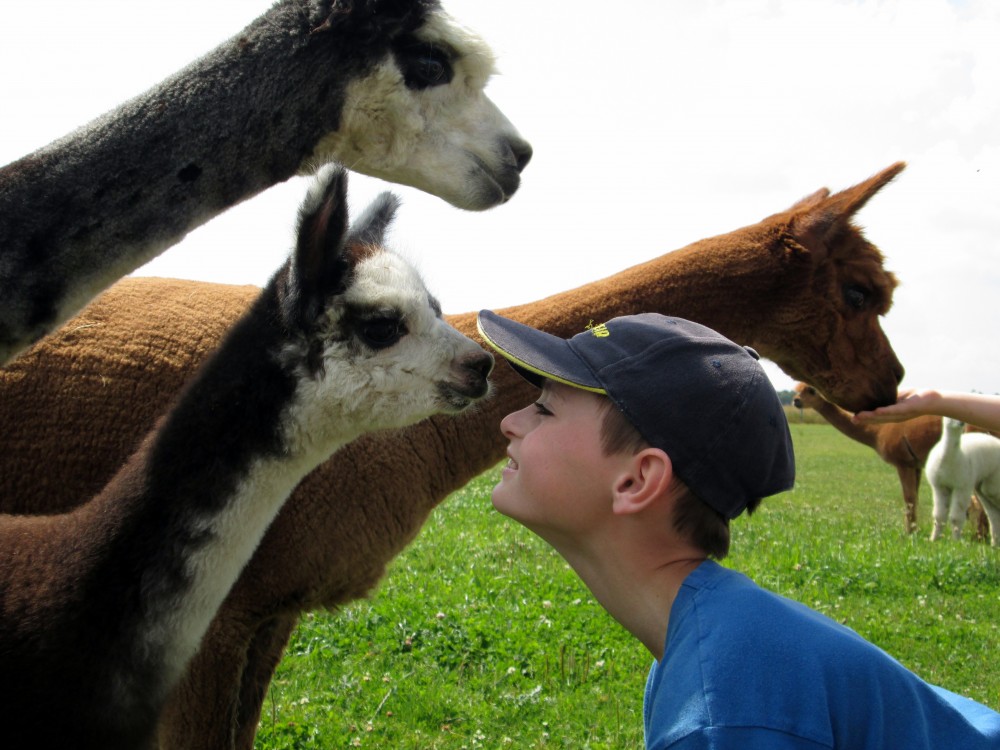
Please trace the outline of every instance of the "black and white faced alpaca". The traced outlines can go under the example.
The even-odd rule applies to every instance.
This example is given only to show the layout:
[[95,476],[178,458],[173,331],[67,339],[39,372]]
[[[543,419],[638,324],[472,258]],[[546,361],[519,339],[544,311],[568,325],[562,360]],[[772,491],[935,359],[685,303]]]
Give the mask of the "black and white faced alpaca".
[[965,431],[965,423],[955,419],[944,418],[941,440],[928,453],[925,472],[933,493],[933,529],[930,539],[934,541],[942,537],[949,525],[953,539],[959,539],[965,522],[973,493],[977,496],[989,520],[992,546],[1000,547],[1000,439],[986,433]]
[[516,190],[532,149],[483,91],[495,63],[491,52],[480,39],[452,21],[434,0],[281,0],[242,32],[167,80],[78,131],[0,169],[0,366],[64,321],[111,283],[142,265],[224,210],[294,175],[312,173],[318,165],[334,160],[353,170],[419,188],[464,209],[483,210],[505,202]]
[[0,516],[0,733],[5,747],[146,748],[167,693],[178,680],[225,596],[278,510],[301,479],[340,446],[365,432],[408,425],[432,414],[461,411],[487,393],[493,357],[442,320],[438,304],[409,265],[380,245],[396,208],[396,198],[385,193],[348,229],[344,171],[325,170],[302,206],[296,250],[139,449],[99,495],[70,514],[51,516]]

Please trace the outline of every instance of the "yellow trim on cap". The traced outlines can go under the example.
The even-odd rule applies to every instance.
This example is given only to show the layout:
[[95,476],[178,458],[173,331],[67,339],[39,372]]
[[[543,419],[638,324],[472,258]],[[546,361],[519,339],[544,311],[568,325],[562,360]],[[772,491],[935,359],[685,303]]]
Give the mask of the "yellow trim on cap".
[[543,371],[519,359],[502,348],[488,336],[481,324],[479,316],[477,316],[477,329],[479,333],[490,346],[510,362],[523,369],[545,378],[571,387],[590,392],[603,395],[608,395],[604,388],[587,386],[567,380],[558,376]]

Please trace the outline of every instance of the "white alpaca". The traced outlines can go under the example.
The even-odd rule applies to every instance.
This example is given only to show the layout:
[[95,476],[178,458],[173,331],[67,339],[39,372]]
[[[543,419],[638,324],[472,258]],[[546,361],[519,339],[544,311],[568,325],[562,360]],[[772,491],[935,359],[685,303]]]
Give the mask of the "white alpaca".
[[977,496],[990,521],[992,547],[1000,546],[998,539],[1000,532],[1000,439],[984,433],[965,433],[965,423],[954,419],[944,419],[942,439],[933,447],[928,456],[925,471],[933,492],[933,513],[934,525],[930,539],[934,541],[943,535],[946,522],[950,523],[953,538],[960,538],[973,493]]
[[432,414],[460,411],[486,394],[493,357],[442,320],[440,308],[411,267],[379,245],[397,204],[387,193],[348,229],[344,172],[330,170],[303,203],[296,252],[231,331],[165,417],[99,495],[70,513],[45,516],[0,515],[0,727],[5,748],[135,749],[149,747],[162,706],[198,648],[208,626],[269,524],[300,480],[339,447],[366,431],[406,426]]

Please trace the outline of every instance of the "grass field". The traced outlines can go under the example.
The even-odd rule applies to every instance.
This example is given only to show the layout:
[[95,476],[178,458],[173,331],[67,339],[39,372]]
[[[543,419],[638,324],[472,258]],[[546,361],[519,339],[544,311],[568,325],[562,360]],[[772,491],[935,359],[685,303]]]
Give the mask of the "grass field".
[[[532,535],[493,511],[488,498],[497,475],[493,470],[450,497],[435,511],[415,542],[397,559],[374,596],[336,613],[316,613],[303,618],[267,695],[256,748],[449,748],[642,748],[641,695],[651,657],[605,614],[560,558]],[[959,542],[929,543],[930,493],[923,487],[919,508],[920,532],[909,538],[902,533],[902,499],[895,472],[867,448],[845,438],[827,425],[799,422],[797,410],[789,412],[799,465],[796,490],[766,501],[756,515],[734,521],[733,550],[726,562],[769,588],[807,604],[856,629],[926,679],[1000,708],[1000,616],[1000,553],[967,537]]]

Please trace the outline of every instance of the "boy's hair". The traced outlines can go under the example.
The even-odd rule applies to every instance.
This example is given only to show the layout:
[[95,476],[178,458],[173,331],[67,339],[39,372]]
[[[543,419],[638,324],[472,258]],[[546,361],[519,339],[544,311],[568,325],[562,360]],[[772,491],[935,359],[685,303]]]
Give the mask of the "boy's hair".
[[[727,556],[730,545],[730,531],[728,519],[699,498],[675,475],[672,480],[670,488],[675,497],[675,510],[673,518],[673,528],[705,552],[710,557],[721,561]],[[602,449],[605,455],[615,455],[625,453],[636,453],[650,445],[609,398],[599,396],[600,437]],[[749,511],[756,507],[758,500]]]

